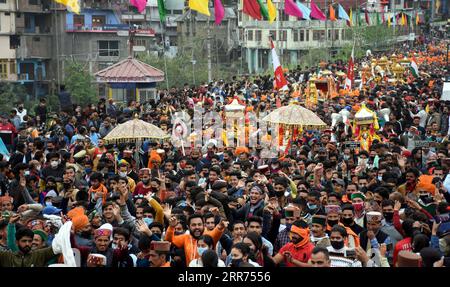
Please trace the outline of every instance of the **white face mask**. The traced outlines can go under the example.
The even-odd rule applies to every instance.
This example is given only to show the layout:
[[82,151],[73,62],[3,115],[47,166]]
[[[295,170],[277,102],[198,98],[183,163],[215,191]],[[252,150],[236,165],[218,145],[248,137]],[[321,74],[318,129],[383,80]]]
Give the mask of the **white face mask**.
[[119,172],[119,176],[124,177],[128,176],[127,175],[127,173],[125,172]]
[[36,170],[39,171],[41,170],[41,166],[39,165],[40,166],[36,166]]
[[24,173],[25,176],[29,176],[30,175],[30,171],[28,170],[27,169]]
[[54,161],[54,160],[50,162],[51,167],[56,168],[59,164],[59,159],[58,161]]

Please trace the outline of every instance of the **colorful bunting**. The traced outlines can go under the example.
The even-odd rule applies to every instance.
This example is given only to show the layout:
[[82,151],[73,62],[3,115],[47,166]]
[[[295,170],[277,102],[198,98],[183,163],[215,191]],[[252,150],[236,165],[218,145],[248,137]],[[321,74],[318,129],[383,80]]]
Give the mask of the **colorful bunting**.
[[303,17],[302,18],[306,20],[311,20],[310,16],[311,12],[311,10],[305,5],[300,2],[296,2],[296,3],[298,7],[301,11],[303,15]]
[[158,0],[157,4],[158,6],[158,10],[161,23],[162,22],[166,21],[165,20],[166,15],[166,11],[165,7],[164,0]]
[[277,10],[275,6],[272,1],[273,0],[267,0],[267,4],[269,17],[269,22],[271,23],[276,19],[277,15]]
[[205,15],[210,16],[210,14],[208,4],[208,0],[189,0],[189,8],[198,12]]
[[299,18],[303,18],[303,14],[301,10],[299,8],[294,2],[294,0],[285,0],[285,6],[284,10],[287,15],[293,16]]
[[220,25],[224,17],[225,13],[225,11],[223,6],[221,0],[214,0],[215,18],[215,23],[216,25]]
[[345,20],[350,21],[349,15],[348,15],[344,9],[341,4],[338,4],[338,16],[340,19],[344,19]]
[[55,2],[65,5],[69,11],[74,13],[79,14],[80,12],[80,6],[78,0],[55,0]]
[[257,20],[262,20],[261,8],[260,7],[257,1],[258,0],[243,0],[243,12],[253,18]]
[[[141,12],[144,11],[147,3],[147,0],[130,0],[130,4],[131,4],[135,7],[136,7],[139,13],[143,13]],[[62,0],[64,1],[66,0]]]
[[332,21],[336,21],[335,11],[332,5],[330,3],[329,7],[330,19]]

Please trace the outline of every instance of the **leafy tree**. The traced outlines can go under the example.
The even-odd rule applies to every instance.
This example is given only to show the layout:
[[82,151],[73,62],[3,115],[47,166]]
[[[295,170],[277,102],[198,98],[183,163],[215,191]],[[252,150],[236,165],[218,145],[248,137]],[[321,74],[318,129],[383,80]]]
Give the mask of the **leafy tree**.
[[15,106],[15,102],[19,100],[19,101],[23,101],[26,97],[26,91],[23,85],[17,83],[13,83],[3,82],[4,83],[0,83],[0,112],[3,113],[9,113]]
[[65,67],[65,80],[64,82],[66,90],[70,93],[72,98],[72,102],[85,105],[97,102],[97,96],[95,87],[93,83],[95,79],[83,65],[82,63],[74,61],[67,61]]

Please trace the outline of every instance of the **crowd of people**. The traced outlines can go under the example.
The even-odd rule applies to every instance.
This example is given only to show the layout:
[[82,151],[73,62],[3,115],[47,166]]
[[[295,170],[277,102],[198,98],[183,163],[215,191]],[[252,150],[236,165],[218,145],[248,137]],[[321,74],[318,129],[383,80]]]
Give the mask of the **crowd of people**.
[[[192,116],[194,105],[200,104],[207,110],[222,113],[224,106],[237,96],[253,112],[264,114],[290,102],[295,86],[306,87],[308,79],[321,68],[295,69],[287,72],[288,90],[273,91],[273,76],[235,77],[229,82],[219,81],[194,87],[161,91],[159,100],[146,103],[130,102],[122,108],[111,99],[101,99],[97,105],[77,106],[54,115],[48,113],[44,97],[34,111],[27,111],[22,103],[9,114],[1,116],[0,134],[8,152],[2,153],[0,163],[1,214],[0,221],[0,267],[37,267],[67,264],[67,255],[61,256],[61,232],[69,237],[78,267],[304,267],[435,267],[450,266],[449,174],[450,162],[449,128],[450,104],[439,101],[446,69],[440,61],[446,53],[441,42],[418,45],[389,52],[420,54],[425,59],[420,65],[421,76],[413,79],[406,70],[404,83],[391,84],[384,81],[368,86],[357,93],[342,93],[311,108],[330,126],[332,114],[347,108],[353,117],[363,103],[374,112],[389,108],[389,121],[380,120],[379,139],[373,141],[368,150],[346,146],[344,142],[353,141],[351,130],[343,122],[324,132],[304,130],[285,152],[269,159],[261,156],[261,145],[223,147],[212,141],[196,146],[175,147],[170,141],[146,141],[138,148],[139,158],[133,145],[107,143],[102,139],[117,125],[137,116],[172,134],[171,115],[183,111]],[[326,67],[333,72],[346,70],[346,63],[330,63]],[[355,72],[370,58],[357,59]],[[431,144],[415,147],[414,142],[421,140]],[[64,228],[70,222],[70,237]]]

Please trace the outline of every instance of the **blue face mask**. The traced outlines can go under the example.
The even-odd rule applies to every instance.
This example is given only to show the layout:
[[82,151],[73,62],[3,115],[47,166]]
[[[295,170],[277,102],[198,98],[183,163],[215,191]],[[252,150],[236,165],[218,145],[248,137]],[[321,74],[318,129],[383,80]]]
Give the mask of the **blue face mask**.
[[308,201],[307,205],[310,210],[312,210],[317,209],[317,205],[315,204],[310,204]]
[[290,231],[292,224],[290,223],[286,223],[285,225],[287,230]]
[[92,172],[92,168],[86,168],[85,170],[86,174],[90,174]]
[[207,250],[209,249],[205,247],[198,247],[197,250],[199,255],[202,256],[203,253]]
[[144,217],[143,220],[144,221],[146,225],[151,225],[149,224],[153,223],[153,218]]

